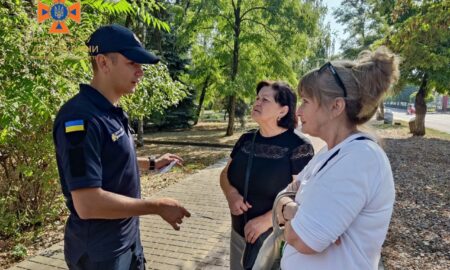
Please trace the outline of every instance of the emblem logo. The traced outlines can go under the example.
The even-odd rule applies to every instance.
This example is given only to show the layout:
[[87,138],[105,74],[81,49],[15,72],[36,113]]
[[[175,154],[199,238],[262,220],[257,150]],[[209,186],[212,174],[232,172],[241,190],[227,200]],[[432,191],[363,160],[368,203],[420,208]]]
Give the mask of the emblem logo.
[[61,34],[66,34],[70,32],[65,22],[68,18],[77,23],[80,23],[81,19],[81,3],[79,2],[75,3],[68,7],[64,4],[65,0],[53,0],[53,5],[49,6],[40,2],[38,2],[37,18],[39,23],[41,23],[49,19],[54,20],[48,33]]

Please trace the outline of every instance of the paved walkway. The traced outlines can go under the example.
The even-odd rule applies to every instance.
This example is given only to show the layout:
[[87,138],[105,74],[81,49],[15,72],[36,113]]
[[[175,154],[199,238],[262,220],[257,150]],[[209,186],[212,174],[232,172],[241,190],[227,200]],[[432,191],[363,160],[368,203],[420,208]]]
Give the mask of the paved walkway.
[[[180,269],[229,269],[229,246],[230,218],[227,204],[219,186],[219,174],[225,164],[225,160],[198,172],[165,189],[155,193],[153,197],[169,197],[176,198],[192,213],[192,217],[184,220],[180,231],[176,231],[158,216],[149,216],[141,217],[141,237],[147,264],[147,269],[159,269],[163,270]],[[16,265],[12,269],[30,269],[34,270],[67,269],[64,259],[63,250],[63,242],[59,242],[43,252]]]

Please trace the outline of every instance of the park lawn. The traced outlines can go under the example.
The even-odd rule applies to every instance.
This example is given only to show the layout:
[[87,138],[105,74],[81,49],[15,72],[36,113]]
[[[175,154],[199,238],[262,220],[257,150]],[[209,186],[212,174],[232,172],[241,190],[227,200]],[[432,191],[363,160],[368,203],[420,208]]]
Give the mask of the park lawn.
[[[168,152],[179,155],[184,161],[183,167],[175,167],[167,173],[163,174],[154,174],[143,172],[141,178],[142,193],[144,197],[150,196],[154,192],[175,183],[193,173],[215,163],[221,159],[229,157],[233,145],[242,134],[249,129],[257,127],[255,123],[249,123],[247,128],[236,128],[233,136],[225,136],[227,122],[199,122],[196,126],[189,130],[172,132],[161,132],[145,134],[144,139],[168,142],[170,144],[146,144],[137,150],[138,156],[146,156],[153,155],[158,156]],[[228,146],[227,148],[196,146],[180,145],[170,145],[171,140],[173,142],[190,142],[197,143],[218,144]]]

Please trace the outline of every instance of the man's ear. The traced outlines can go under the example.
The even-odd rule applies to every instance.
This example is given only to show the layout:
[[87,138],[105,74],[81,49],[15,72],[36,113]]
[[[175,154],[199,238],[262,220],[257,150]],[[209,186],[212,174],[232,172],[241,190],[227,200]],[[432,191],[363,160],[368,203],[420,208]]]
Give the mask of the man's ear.
[[109,71],[110,60],[106,56],[102,54],[99,54],[95,56],[95,60],[97,64],[98,70],[103,73],[108,73]]

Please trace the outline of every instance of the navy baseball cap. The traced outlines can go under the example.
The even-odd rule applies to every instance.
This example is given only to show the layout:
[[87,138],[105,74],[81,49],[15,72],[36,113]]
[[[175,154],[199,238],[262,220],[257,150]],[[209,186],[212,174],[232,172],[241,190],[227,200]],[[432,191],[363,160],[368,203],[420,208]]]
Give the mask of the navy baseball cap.
[[90,56],[107,53],[114,52],[120,53],[128,59],[140,64],[156,64],[161,60],[159,58],[145,49],[135,34],[128,28],[115,24],[99,27],[90,37],[86,44],[88,47]]

